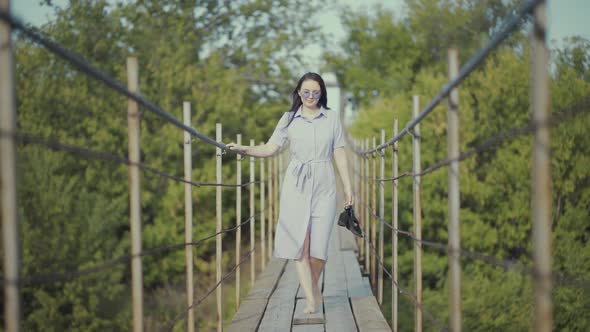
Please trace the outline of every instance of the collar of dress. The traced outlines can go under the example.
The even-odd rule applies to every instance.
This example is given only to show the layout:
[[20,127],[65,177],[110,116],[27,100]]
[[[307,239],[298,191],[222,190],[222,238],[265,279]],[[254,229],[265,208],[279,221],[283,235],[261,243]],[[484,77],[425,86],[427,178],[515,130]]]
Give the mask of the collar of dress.
[[[302,106],[300,106],[298,110],[296,112],[294,116],[294,118],[301,117],[303,117],[302,112]],[[327,117],[327,113],[325,108],[321,107],[320,109],[320,113],[316,116],[316,118],[322,115],[325,117]]]

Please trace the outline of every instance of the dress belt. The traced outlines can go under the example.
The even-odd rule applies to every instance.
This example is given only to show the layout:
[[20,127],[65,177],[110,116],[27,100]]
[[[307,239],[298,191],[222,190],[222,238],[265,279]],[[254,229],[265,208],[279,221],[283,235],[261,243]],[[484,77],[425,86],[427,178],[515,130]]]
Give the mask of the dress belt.
[[310,180],[312,175],[311,172],[311,168],[310,164],[315,163],[327,162],[331,162],[331,159],[311,159],[306,161],[302,161],[295,159],[291,160],[296,164],[291,174],[297,178],[296,185],[300,192],[303,192],[305,183],[309,178]]

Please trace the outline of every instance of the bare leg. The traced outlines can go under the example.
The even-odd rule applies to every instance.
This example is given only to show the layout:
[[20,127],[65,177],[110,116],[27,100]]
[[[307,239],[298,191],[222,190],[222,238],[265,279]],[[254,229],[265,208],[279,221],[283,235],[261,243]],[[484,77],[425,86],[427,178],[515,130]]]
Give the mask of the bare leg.
[[315,312],[316,302],[317,304],[314,294],[313,282],[313,278],[310,261],[309,254],[309,246],[310,232],[308,228],[305,240],[303,246],[303,250],[302,257],[294,262],[295,263],[300,283],[306,297],[306,306],[303,312],[306,313],[311,313]]
[[319,259],[311,256],[311,268],[313,287],[313,292],[316,303],[319,305],[323,302],[321,290],[318,284],[321,273],[325,265],[325,260]]

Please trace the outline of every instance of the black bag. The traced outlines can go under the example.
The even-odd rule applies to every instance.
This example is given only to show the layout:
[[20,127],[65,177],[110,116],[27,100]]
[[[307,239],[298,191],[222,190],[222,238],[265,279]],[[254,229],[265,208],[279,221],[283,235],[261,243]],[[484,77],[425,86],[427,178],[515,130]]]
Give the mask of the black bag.
[[347,206],[344,210],[339,216],[338,225],[346,228],[351,231],[354,235],[359,237],[363,237],[363,232],[359,225],[359,222],[354,213],[352,206]]

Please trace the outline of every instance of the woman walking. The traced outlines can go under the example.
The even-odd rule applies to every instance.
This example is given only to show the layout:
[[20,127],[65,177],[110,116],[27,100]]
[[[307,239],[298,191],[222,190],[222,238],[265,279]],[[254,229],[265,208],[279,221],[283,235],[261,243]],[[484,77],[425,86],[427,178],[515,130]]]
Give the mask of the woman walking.
[[292,94],[292,105],[290,110],[282,115],[272,135],[266,144],[253,147],[231,143],[227,145],[229,149],[236,150],[255,157],[267,157],[274,154],[289,140],[290,144],[290,162],[286,170],[280,197],[280,210],[276,229],[273,255],[276,257],[295,260],[299,280],[306,297],[305,313],[314,313],[323,301],[318,283],[327,258],[329,240],[336,220],[336,186],[334,169],[331,161],[334,157],[345,191],[345,207],[354,204],[344,148],[344,138],[340,121],[336,112],[330,110],[327,104],[326,86],[321,76],[315,73],[307,73],[300,78]]

